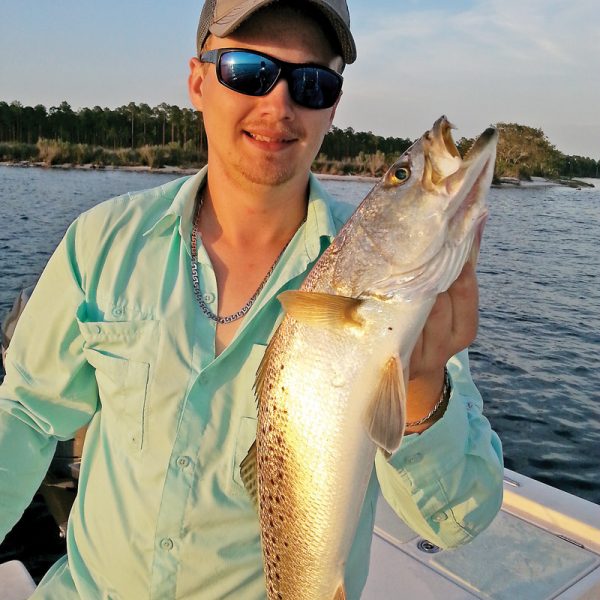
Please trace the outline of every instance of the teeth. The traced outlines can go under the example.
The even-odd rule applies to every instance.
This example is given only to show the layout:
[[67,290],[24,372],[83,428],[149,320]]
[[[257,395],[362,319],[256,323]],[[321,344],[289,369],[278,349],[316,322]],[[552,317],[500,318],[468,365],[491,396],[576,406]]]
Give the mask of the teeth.
[[283,139],[278,139],[272,138],[258,134],[250,133],[250,136],[259,141],[271,143],[274,142],[284,142],[287,140]]

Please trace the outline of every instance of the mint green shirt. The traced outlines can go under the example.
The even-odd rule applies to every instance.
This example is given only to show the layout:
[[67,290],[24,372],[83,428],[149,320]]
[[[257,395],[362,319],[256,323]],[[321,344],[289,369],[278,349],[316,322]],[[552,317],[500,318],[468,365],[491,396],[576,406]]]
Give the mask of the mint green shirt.
[[[78,494],[68,523],[68,554],[45,577],[33,597],[53,599],[260,599],[265,597],[258,518],[240,480],[239,466],[255,436],[257,411],[251,385],[264,350],[282,315],[276,296],[285,289],[297,288],[353,209],[330,198],[312,175],[307,216],[228,348],[216,358],[214,350],[215,324],[203,315],[194,296],[190,267],[190,232],[195,196],[207,173],[204,169],[194,177],[180,179],[151,190],[125,195],[104,203],[81,215],[70,228],[49,262],[19,322],[7,356],[6,377],[0,391],[0,539],[14,525],[30,501],[49,465],[57,441],[71,438],[79,427],[89,423],[82,459]],[[481,398],[470,379],[466,351],[449,362],[454,391],[444,417],[422,435],[407,436],[390,463],[378,456],[346,571],[347,597],[357,600],[366,580],[375,506],[379,488],[409,526],[438,545],[455,546],[468,541],[490,523],[502,501],[502,458],[500,442],[481,413]],[[217,281],[206,250],[198,247],[200,285],[207,305],[217,312]]]

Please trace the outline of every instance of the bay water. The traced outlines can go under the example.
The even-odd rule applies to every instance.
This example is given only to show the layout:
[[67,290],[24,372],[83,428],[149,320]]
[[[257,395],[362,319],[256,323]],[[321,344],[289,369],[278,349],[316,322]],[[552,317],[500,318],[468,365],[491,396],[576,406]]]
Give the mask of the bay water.
[[[485,412],[503,441],[506,467],[600,504],[600,262],[597,247],[600,236],[600,187],[591,188],[535,187],[492,189],[489,196],[490,214],[483,241],[478,268],[480,288],[480,331],[470,351],[472,373],[485,402]],[[80,213],[103,200],[126,192],[157,186],[179,175],[104,170],[84,171],[0,166],[0,316],[7,313],[20,290],[34,283],[70,222]],[[324,180],[325,187],[336,197],[357,205],[374,183],[349,179]]]

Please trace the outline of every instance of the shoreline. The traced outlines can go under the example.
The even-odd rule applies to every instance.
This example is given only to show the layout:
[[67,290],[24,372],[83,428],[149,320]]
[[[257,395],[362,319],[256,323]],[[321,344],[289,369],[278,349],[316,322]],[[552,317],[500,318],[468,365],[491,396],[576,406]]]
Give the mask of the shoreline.
[[[140,165],[118,166],[112,165],[100,166],[92,164],[86,164],[82,165],[69,163],[49,166],[41,162],[22,161],[18,162],[0,161],[0,167],[33,168],[60,170],[106,171],[120,171],[159,174],[169,174],[192,175],[196,174],[202,167],[182,167],[165,165],[164,167],[156,168]],[[318,179],[327,180],[348,180],[364,182],[375,182],[381,178],[365,175],[341,175],[313,172]]]
[[52,169],[57,170],[72,170],[95,171],[122,171],[146,173],[191,175],[197,173],[201,167],[195,168],[187,167],[167,166],[159,168],[153,168],[142,165],[126,165],[122,166],[108,165],[96,165],[91,163],[82,165],[78,164],[68,163],[49,166],[42,162],[21,161],[17,162],[4,161],[0,161],[0,166],[22,168],[39,168],[48,170]]
[[[194,175],[201,167],[182,167],[165,165],[159,168],[152,168],[148,166],[138,165],[123,166],[86,164],[82,165],[69,163],[49,166],[42,162],[20,161],[21,162],[0,161],[0,167],[33,168],[64,170],[102,171],[120,171],[159,174]],[[513,189],[517,188],[530,189],[549,187],[570,187],[574,189],[600,186],[600,178],[595,184],[585,180],[591,178],[575,179],[549,179],[541,177],[532,177],[530,181],[509,177],[501,177],[499,181],[491,184],[492,189]],[[365,175],[342,175],[313,172],[319,180],[346,181],[353,181],[369,183],[376,183],[381,177]]]
[[[542,177],[534,177],[529,180],[522,180],[510,177],[500,177],[498,182],[492,183],[491,187],[497,189],[536,189],[548,187],[568,187],[574,189],[591,188],[595,188],[597,184],[584,180],[590,178],[576,179],[569,179],[562,177],[555,179],[549,179]],[[600,180],[597,180],[599,186]]]

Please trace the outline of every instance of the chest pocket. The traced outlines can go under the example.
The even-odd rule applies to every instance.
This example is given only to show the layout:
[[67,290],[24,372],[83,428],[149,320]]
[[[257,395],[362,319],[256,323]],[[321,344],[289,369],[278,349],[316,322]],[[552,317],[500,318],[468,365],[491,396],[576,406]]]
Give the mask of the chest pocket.
[[103,433],[112,443],[132,452],[139,452],[143,449],[145,431],[144,424],[149,408],[148,403],[151,378],[153,373],[159,334],[158,321],[145,320],[125,322],[79,322],[80,329],[85,340],[84,353],[89,364],[94,367],[102,413]]

